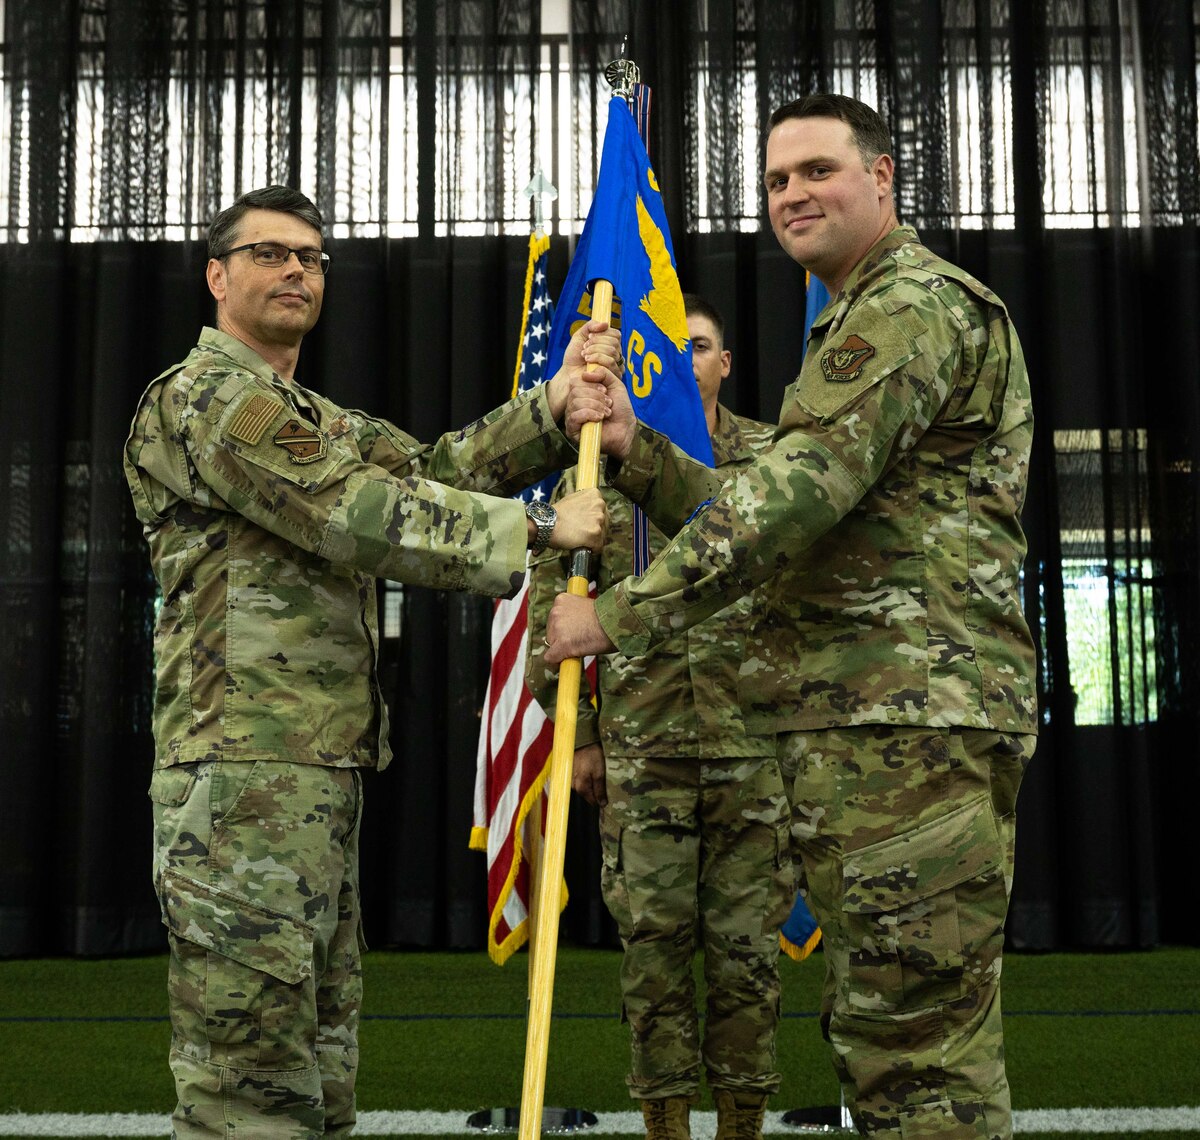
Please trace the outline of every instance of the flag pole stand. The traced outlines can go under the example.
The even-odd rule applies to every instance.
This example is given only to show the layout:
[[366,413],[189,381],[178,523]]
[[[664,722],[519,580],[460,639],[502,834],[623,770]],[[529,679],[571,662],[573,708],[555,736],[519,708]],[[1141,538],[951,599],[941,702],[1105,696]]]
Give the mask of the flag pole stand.
[[[543,1107],[539,1134],[546,1135],[568,1135],[589,1130],[597,1125],[597,1116],[588,1110],[570,1108]],[[520,1108],[511,1108],[481,1110],[471,1114],[467,1121],[468,1126],[485,1134],[514,1134],[519,1131],[521,1114]]]
[[844,1095],[840,1093],[838,1105],[832,1105],[792,1109],[782,1114],[782,1122],[789,1130],[808,1135],[850,1136],[857,1135],[850,1113],[846,1105]]

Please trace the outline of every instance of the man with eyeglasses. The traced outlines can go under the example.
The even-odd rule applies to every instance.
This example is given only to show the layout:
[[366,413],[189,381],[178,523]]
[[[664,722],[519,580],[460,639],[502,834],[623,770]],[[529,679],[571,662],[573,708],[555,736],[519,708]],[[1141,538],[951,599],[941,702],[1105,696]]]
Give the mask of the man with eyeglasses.
[[320,213],[304,195],[281,186],[244,194],[210,225],[207,282],[216,303],[216,320],[185,360],[158,376],[141,400],[125,450],[124,468],[162,595],[155,636],[154,877],[170,942],[171,1062],[178,1100],[173,1119],[175,1136],[311,1137],[349,1134],[354,1124],[361,944],[357,871],[362,769],[389,762],[388,717],[378,681],[375,577],[504,596],[521,585],[528,549],[600,547],[606,518],[599,491],[583,492],[532,515],[510,495],[541,475],[574,463],[574,449],[558,430],[570,375],[621,367],[618,335],[591,321],[571,342],[563,369],[547,384],[428,446],[387,421],[339,406],[294,382],[300,344],[320,315],[327,265]]

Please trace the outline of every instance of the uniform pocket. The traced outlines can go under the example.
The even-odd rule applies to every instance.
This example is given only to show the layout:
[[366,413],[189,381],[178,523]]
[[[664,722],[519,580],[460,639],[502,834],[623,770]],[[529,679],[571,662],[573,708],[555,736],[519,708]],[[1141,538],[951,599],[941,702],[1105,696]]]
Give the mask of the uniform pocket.
[[163,873],[159,885],[164,923],[175,936],[291,985],[296,985],[311,976],[314,930],[309,924],[286,914],[268,909],[228,891],[198,881],[168,867]]
[[601,883],[602,895],[623,939],[628,939],[632,932],[633,921],[621,853],[621,847],[623,830],[612,810],[601,810],[600,823],[602,850]]
[[149,798],[155,803],[170,807],[177,807],[187,801],[196,783],[198,763],[193,763],[154,770],[148,792]]
[[1002,932],[1006,900],[1003,881],[1003,844],[988,797],[974,800],[925,825],[843,856],[843,910],[846,914],[852,986],[860,1012],[913,1011],[955,1000],[974,986],[990,963],[978,959],[981,954],[993,956],[996,931]]
[[776,824],[774,830],[774,844],[775,848],[771,878],[771,888],[768,900],[768,906],[764,915],[764,931],[770,933],[777,932],[788,918],[796,895],[797,885],[791,853],[789,820],[783,819]]

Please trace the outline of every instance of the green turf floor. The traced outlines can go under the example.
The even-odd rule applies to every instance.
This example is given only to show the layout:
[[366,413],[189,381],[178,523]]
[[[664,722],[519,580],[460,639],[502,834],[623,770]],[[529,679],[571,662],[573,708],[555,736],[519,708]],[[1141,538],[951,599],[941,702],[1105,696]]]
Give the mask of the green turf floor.
[[[1200,950],[1166,948],[1144,953],[1023,955],[1006,956],[1004,1000],[1009,1073],[1015,1109],[1200,1105]],[[0,961],[0,1112],[168,1112],[174,1099],[165,1059],[169,1031],[165,1018],[165,958]],[[365,958],[366,997],[359,1093],[360,1110],[463,1110],[519,1103],[525,1044],[525,957],[498,969],[482,954],[372,953]],[[545,1103],[585,1107],[597,1111],[629,1110],[624,1083],[627,1032],[618,1020],[617,953],[566,948],[559,954]],[[833,1103],[838,1093],[814,1016],[822,967],[820,956],[804,963],[783,962],[784,1018],[778,1039],[783,1085],[773,1109]]]

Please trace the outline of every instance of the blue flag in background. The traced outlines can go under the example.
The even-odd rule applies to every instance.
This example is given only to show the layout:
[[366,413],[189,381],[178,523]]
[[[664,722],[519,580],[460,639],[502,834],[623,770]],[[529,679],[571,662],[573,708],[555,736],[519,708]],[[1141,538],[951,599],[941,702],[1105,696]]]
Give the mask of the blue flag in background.
[[625,101],[615,96],[611,101],[595,195],[556,308],[548,349],[547,376],[556,373],[573,331],[592,316],[591,282],[601,278],[613,283],[613,325],[620,328],[626,365],[625,382],[638,418],[665,435],[694,458],[711,465],[713,452],[691,362],[691,346],[668,226],[656,178]]
[[805,313],[803,338],[806,348],[810,330],[816,318],[829,302],[830,296],[824,284],[806,271]]
[[782,951],[794,960],[801,961],[808,957],[816,947],[821,938],[821,930],[815,918],[805,902],[801,894],[797,893],[790,913],[780,930],[780,943]]

